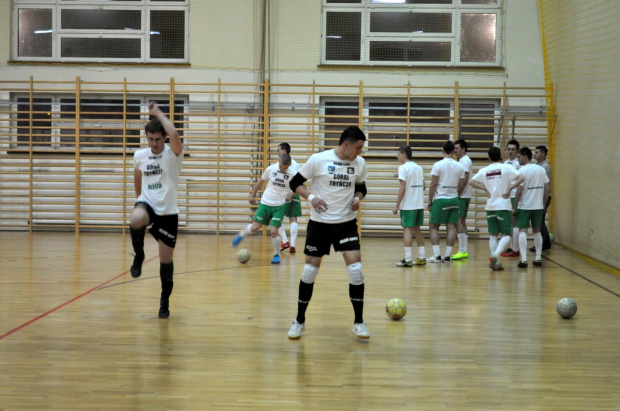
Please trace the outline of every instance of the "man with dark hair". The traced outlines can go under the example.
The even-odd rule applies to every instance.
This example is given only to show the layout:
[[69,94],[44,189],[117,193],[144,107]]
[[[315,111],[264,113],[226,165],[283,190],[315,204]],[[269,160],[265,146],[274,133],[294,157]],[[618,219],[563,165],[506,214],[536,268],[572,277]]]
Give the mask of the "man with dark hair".
[[[420,227],[423,223],[424,217],[424,208],[423,204],[425,187],[423,170],[421,166],[415,163],[412,159],[412,151],[410,146],[401,146],[397,155],[398,160],[401,164],[398,170],[399,190],[395,206],[393,210],[394,215],[400,211],[401,224],[403,228],[403,234],[405,253],[405,258],[395,264],[399,267],[411,267],[414,265],[426,265],[424,242]],[[414,233],[418,247],[418,257],[413,263],[412,258],[412,232]]]
[[[510,192],[523,182],[523,178],[513,166],[501,163],[501,150],[497,147],[491,147],[487,153],[491,164],[479,170],[470,182],[473,188],[485,191],[488,197],[485,208],[487,217],[489,235],[490,259],[490,268],[494,271],[504,270],[503,264],[499,263],[498,256],[510,241],[512,232],[512,210],[510,200]],[[498,233],[504,234],[498,243]]]
[[[552,173],[550,164],[547,158],[548,150],[546,146],[541,145],[536,147],[534,154],[534,157],[538,165],[544,168],[549,180],[549,187],[550,191],[545,204],[541,226],[541,233],[543,240],[542,250],[544,251],[551,248],[551,243],[549,234],[545,219],[552,198],[551,194],[552,184]],[[530,251],[535,252],[535,247],[531,247]]]
[[433,256],[429,262],[443,262],[440,253],[439,236],[439,227],[444,223],[447,228],[447,245],[443,260],[450,263],[453,245],[456,239],[456,231],[455,227],[459,220],[459,201],[458,197],[462,192],[466,184],[464,168],[453,158],[454,146],[453,141],[446,141],[442,147],[443,160],[435,163],[431,171],[432,178],[429,193],[428,208],[430,212],[429,224],[431,241],[433,249]]
[[[314,283],[321,264],[322,256],[329,255],[332,244],[336,252],[342,252],[349,277],[349,295],[353,308],[355,317],[352,332],[358,338],[367,340],[370,336],[363,318],[364,292],[364,275],[362,269],[359,236],[356,216],[362,199],[366,196],[366,185],[367,171],[364,159],[360,156],[366,140],[365,134],[358,127],[352,126],[344,130],[340,137],[339,146],[333,149],[313,154],[290,183],[291,190],[310,201],[312,207],[307,229],[307,235],[305,247],[305,263],[299,285],[298,306],[297,315],[288,333],[288,339],[299,339],[305,328],[305,313],[312,296]],[[312,178],[311,190],[307,188],[304,183]]]
[[[300,196],[296,194],[292,196],[291,200],[286,203],[286,207],[284,215],[289,217],[290,225],[291,225],[290,230],[291,240],[289,244],[283,221],[278,231],[280,237],[282,242],[280,252],[289,249],[291,254],[296,253],[296,241],[298,233],[298,228],[297,217],[302,216],[301,207],[301,203]],[[291,149],[290,145],[287,143],[282,143],[278,145],[277,150],[278,156],[285,154],[290,155]],[[298,171],[300,167],[298,163],[293,159],[291,157],[291,164],[289,168],[289,173],[294,176]]]
[[[504,257],[517,257],[520,255],[519,242],[519,230],[516,224],[516,218],[514,218],[512,223],[513,227],[513,231],[511,235],[511,242],[510,247],[501,254]],[[507,152],[508,158],[505,163],[513,166],[518,170],[520,167],[519,161],[517,157],[519,152],[520,146],[519,142],[512,138],[507,144]],[[516,188],[510,193],[510,200],[513,206],[515,202]]]
[[[521,166],[519,171],[524,178],[523,184],[517,188],[517,192],[513,209],[520,232],[519,240],[520,244],[520,249],[527,250],[527,231],[531,224],[534,238],[536,256],[533,264],[536,266],[542,266],[541,256],[543,241],[540,232],[540,227],[544,211],[544,207],[550,191],[549,180],[544,169],[535,164],[530,163],[532,157],[532,153],[528,146],[520,149],[518,158]],[[523,251],[518,267],[523,268],[527,268],[527,253]]]
[[289,183],[294,174],[289,171],[291,163],[291,157],[287,154],[282,154],[279,158],[279,162],[266,168],[263,174],[254,187],[249,197],[249,201],[251,205],[256,205],[255,198],[258,191],[262,188],[264,181],[268,182],[267,187],[263,193],[258,209],[255,214],[253,223],[249,224],[234,237],[232,244],[234,248],[242,241],[245,236],[253,234],[264,226],[269,226],[274,252],[274,256],[270,263],[279,265],[280,261],[281,242],[278,234],[278,230],[282,223],[287,205],[293,194],[290,190]]
[[467,245],[468,241],[467,228],[467,215],[471,198],[471,185],[468,183],[472,174],[472,162],[470,158],[467,154],[467,150],[468,146],[466,140],[460,139],[454,143],[455,147],[454,151],[459,163],[465,171],[465,175],[466,185],[459,197],[459,213],[460,217],[456,227],[459,249],[457,253],[452,255],[451,260],[458,260],[468,258],[468,250]]
[[[152,224],[150,232],[159,245],[161,292],[159,318],[168,318],[170,314],[169,307],[169,300],[173,287],[173,254],[176,242],[178,227],[178,212],[177,187],[183,159],[183,147],[177,130],[153,100],[149,104],[149,113],[155,118],[144,127],[149,148],[137,150],[134,155],[134,182],[135,192],[138,199],[131,214],[130,233],[135,255],[130,274],[135,278],[140,277],[145,256],[144,251],[144,239],[147,226]],[[165,145],[166,134],[169,138],[169,145]]]

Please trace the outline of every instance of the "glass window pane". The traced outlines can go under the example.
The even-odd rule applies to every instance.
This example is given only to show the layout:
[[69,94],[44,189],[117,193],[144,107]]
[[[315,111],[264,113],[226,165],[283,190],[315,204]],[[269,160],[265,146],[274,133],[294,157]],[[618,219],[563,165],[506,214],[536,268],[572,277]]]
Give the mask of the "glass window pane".
[[141,58],[141,39],[111,38],[62,38],[61,43],[61,57],[65,58],[69,57],[84,58]]
[[150,58],[173,59],[183,59],[185,52],[185,11],[150,11]]
[[372,41],[370,44],[370,61],[416,62],[451,62],[451,42],[418,42],[396,41]]
[[65,9],[61,11],[61,25],[62,29],[86,30],[141,30],[141,10],[103,10],[81,9]]
[[[32,117],[33,121],[32,126],[33,142],[38,142],[51,143],[52,124],[51,115],[52,105],[51,107],[52,100],[49,98],[34,98],[32,108],[33,112]],[[17,124],[17,141],[22,145],[30,141],[30,98],[17,98],[18,105]]]
[[327,12],[326,37],[326,56],[327,60],[336,60],[359,61],[361,57],[361,13],[355,12]]
[[370,17],[370,32],[410,33],[452,33],[452,13],[425,13],[373,12]]
[[495,63],[496,59],[496,14],[462,14],[461,25],[461,31],[460,58],[461,62],[486,62]]
[[452,4],[452,0],[371,0],[371,3],[376,4]]
[[52,57],[52,9],[19,9],[18,14],[18,57]]
[[326,115],[324,127],[326,143],[325,141],[326,149],[334,147],[338,145],[339,139],[342,132],[347,126],[359,124],[359,116],[360,112],[358,102],[325,102],[325,113]]

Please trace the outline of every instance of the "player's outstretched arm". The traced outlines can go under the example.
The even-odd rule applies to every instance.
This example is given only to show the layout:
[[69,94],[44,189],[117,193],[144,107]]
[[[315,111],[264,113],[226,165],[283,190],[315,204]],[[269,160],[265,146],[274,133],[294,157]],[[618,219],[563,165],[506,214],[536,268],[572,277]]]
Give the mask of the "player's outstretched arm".
[[164,113],[160,109],[155,101],[149,101],[149,113],[159,120],[163,127],[166,133],[169,138],[169,144],[172,151],[177,156],[181,154],[183,150],[182,143],[180,137],[176,128],[173,124]]

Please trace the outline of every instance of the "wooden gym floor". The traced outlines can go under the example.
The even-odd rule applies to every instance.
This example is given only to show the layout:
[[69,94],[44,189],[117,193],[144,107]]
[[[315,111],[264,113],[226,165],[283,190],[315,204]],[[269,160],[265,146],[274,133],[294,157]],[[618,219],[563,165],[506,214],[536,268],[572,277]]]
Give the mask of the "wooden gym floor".
[[[132,261],[129,236],[112,233],[45,233],[0,232],[0,410],[44,409],[181,409],[185,410],[302,409],[398,410],[421,409],[620,409],[620,278],[595,270],[557,244],[545,255],[543,268],[517,269],[515,259],[502,259],[507,270],[495,273],[488,269],[488,240],[471,240],[469,261],[409,268],[394,267],[403,254],[401,238],[364,238],[362,253],[366,280],[365,317],[372,339],[358,342],[351,333],[352,310],[348,297],[348,279],[341,255],[333,253],[324,259],[307,316],[307,328],[300,341],[288,341],[287,333],[296,311],[297,288],[305,257],[284,252],[281,265],[271,266],[271,241],[259,235],[245,240],[240,247],[250,249],[253,257],[247,265],[237,263],[230,236],[180,235],[175,257],[175,286],[171,301],[171,317],[165,321],[157,318],[160,283],[155,241],[147,237],[147,258],[141,279],[133,280],[127,271]],[[385,302],[394,297],[404,298],[410,310],[402,321],[390,321],[384,313]],[[580,306],[576,317],[564,321],[554,312],[557,299],[572,296]],[[298,240],[298,250],[303,250],[303,237]]]

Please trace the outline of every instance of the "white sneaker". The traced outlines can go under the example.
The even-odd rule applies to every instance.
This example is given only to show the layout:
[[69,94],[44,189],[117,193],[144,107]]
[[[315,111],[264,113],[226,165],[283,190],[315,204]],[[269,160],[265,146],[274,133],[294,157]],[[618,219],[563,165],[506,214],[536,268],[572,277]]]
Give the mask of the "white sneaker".
[[427,258],[427,262],[432,263],[441,263],[443,261],[441,256],[434,256],[428,259]]
[[293,340],[300,339],[302,333],[305,329],[305,324],[300,324],[295,320],[292,325],[288,333],[288,338]]
[[352,328],[352,332],[357,338],[362,339],[369,339],[370,337],[367,327],[365,323],[355,323]]

